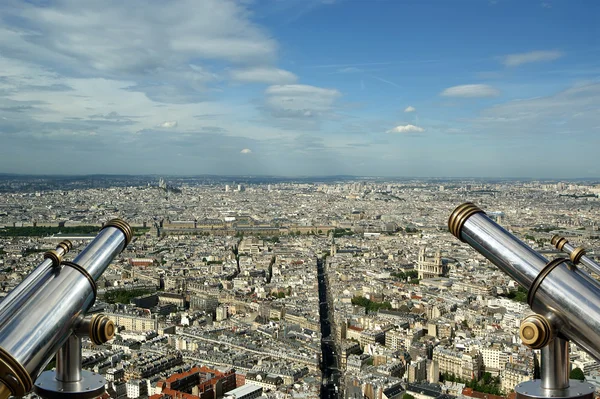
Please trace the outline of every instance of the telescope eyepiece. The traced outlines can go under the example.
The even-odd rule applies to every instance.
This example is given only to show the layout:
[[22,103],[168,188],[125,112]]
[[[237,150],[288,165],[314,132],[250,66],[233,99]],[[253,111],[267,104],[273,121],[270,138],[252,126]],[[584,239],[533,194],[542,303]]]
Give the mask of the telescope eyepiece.
[[52,263],[52,267],[56,267],[60,266],[63,258],[72,248],[72,243],[68,240],[64,240],[57,245],[56,249],[48,251],[44,253],[44,259],[50,259]]
[[133,237],[133,230],[129,224],[121,219],[116,218],[108,221],[103,227],[103,229],[110,227],[114,227],[122,231],[126,238],[125,244],[122,250],[124,250],[131,241]]
[[70,240],[62,240],[57,246],[63,248],[65,254],[69,252],[72,248],[73,246]]
[[449,218],[448,223],[449,231],[456,237],[463,242],[466,242],[461,237],[461,231],[464,224],[468,218],[477,213],[486,213],[474,204],[470,202],[466,202],[456,208],[452,213]]
[[564,237],[558,235],[554,235],[551,240],[551,244],[555,246],[558,250],[562,251],[564,246],[564,245],[568,243],[568,240]]

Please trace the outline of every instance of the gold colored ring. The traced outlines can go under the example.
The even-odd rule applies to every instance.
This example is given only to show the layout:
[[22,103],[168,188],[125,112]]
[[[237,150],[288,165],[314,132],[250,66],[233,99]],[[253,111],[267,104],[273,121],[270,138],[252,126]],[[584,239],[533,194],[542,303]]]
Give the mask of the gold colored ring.
[[110,340],[114,337],[115,330],[115,326],[113,321],[103,314],[95,314],[92,318],[90,325],[89,335],[92,342],[97,345],[100,345]]
[[521,339],[525,345],[533,349],[538,349],[547,345],[551,338],[553,333],[552,326],[546,318],[540,315],[536,314],[535,315],[531,315],[525,318],[521,324],[519,334]]
[[103,323],[102,324],[102,337],[105,343],[106,342],[110,340],[114,337],[115,331],[115,327],[114,322],[106,317]]
[[564,246],[564,245],[568,243],[568,240],[564,237],[558,235],[554,235],[556,236],[553,236],[551,242],[558,250],[562,251]]
[[44,259],[49,259],[52,261],[52,265],[53,267],[57,267],[61,264],[62,258],[62,256],[58,254],[56,250],[51,250],[44,253]]
[[95,302],[97,295],[97,286],[95,281],[85,268],[73,262],[67,261],[62,261],[61,265],[70,267],[78,271],[87,279],[90,284],[93,291],[94,298],[92,302],[92,303]]
[[449,218],[448,222],[448,226],[451,233],[460,240],[464,242],[460,235],[460,233],[464,224],[468,218],[477,213],[485,213],[479,208],[471,202],[467,202],[457,207],[452,213]]
[[0,347],[0,381],[6,385],[14,396],[23,396],[31,390],[33,386],[33,382],[29,374],[23,366],[10,354],[7,351]]
[[113,227],[117,228],[122,231],[126,238],[126,242],[124,247],[123,249],[130,243],[133,237],[133,230],[129,224],[121,219],[113,219],[109,221],[103,226],[103,229],[109,227]]
[[71,241],[67,240],[62,240],[57,246],[63,248],[65,254],[69,252],[72,248],[72,244]]
[[557,267],[564,263],[566,263],[568,259],[560,257],[552,260],[548,262],[535,278],[528,290],[527,297],[527,303],[532,309],[537,291],[546,277]]
[[579,263],[581,258],[585,253],[585,248],[580,246],[580,247],[575,248],[571,253],[570,256],[571,261],[575,264],[577,264]]

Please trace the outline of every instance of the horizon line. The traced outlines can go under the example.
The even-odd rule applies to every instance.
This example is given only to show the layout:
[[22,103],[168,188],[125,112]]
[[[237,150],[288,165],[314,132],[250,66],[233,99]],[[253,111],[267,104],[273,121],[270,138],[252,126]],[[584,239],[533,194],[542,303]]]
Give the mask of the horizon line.
[[166,174],[149,173],[147,174],[103,173],[79,174],[62,174],[58,173],[52,174],[18,173],[0,173],[0,178],[9,176],[14,177],[40,177],[44,178],[61,177],[81,178],[98,176],[113,177],[169,177],[186,178],[209,177],[219,177],[223,178],[228,177],[261,178],[299,179],[345,178],[366,179],[428,179],[451,180],[466,180],[470,179],[481,180],[548,180],[552,181],[563,180],[600,180],[600,177],[537,177],[533,176],[521,177],[477,176],[459,176],[455,177],[449,176],[399,176],[365,175],[335,174],[327,175],[278,175],[256,174]]

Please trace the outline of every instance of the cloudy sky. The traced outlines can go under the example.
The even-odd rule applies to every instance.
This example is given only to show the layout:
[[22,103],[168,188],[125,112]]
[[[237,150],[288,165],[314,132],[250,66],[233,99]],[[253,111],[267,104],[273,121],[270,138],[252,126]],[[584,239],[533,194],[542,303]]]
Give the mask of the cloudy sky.
[[600,177],[600,2],[593,0],[421,0],[186,0],[20,1],[0,1],[0,173],[77,174],[99,173],[166,174],[367,175],[371,176]]

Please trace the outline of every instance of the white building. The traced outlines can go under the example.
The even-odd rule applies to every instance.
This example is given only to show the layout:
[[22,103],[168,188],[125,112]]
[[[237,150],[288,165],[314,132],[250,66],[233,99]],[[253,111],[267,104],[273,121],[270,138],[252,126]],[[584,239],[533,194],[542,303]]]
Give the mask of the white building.
[[147,387],[147,383],[141,380],[133,379],[127,382],[126,385],[127,394],[127,398],[138,398],[141,396],[147,396],[148,394]]

